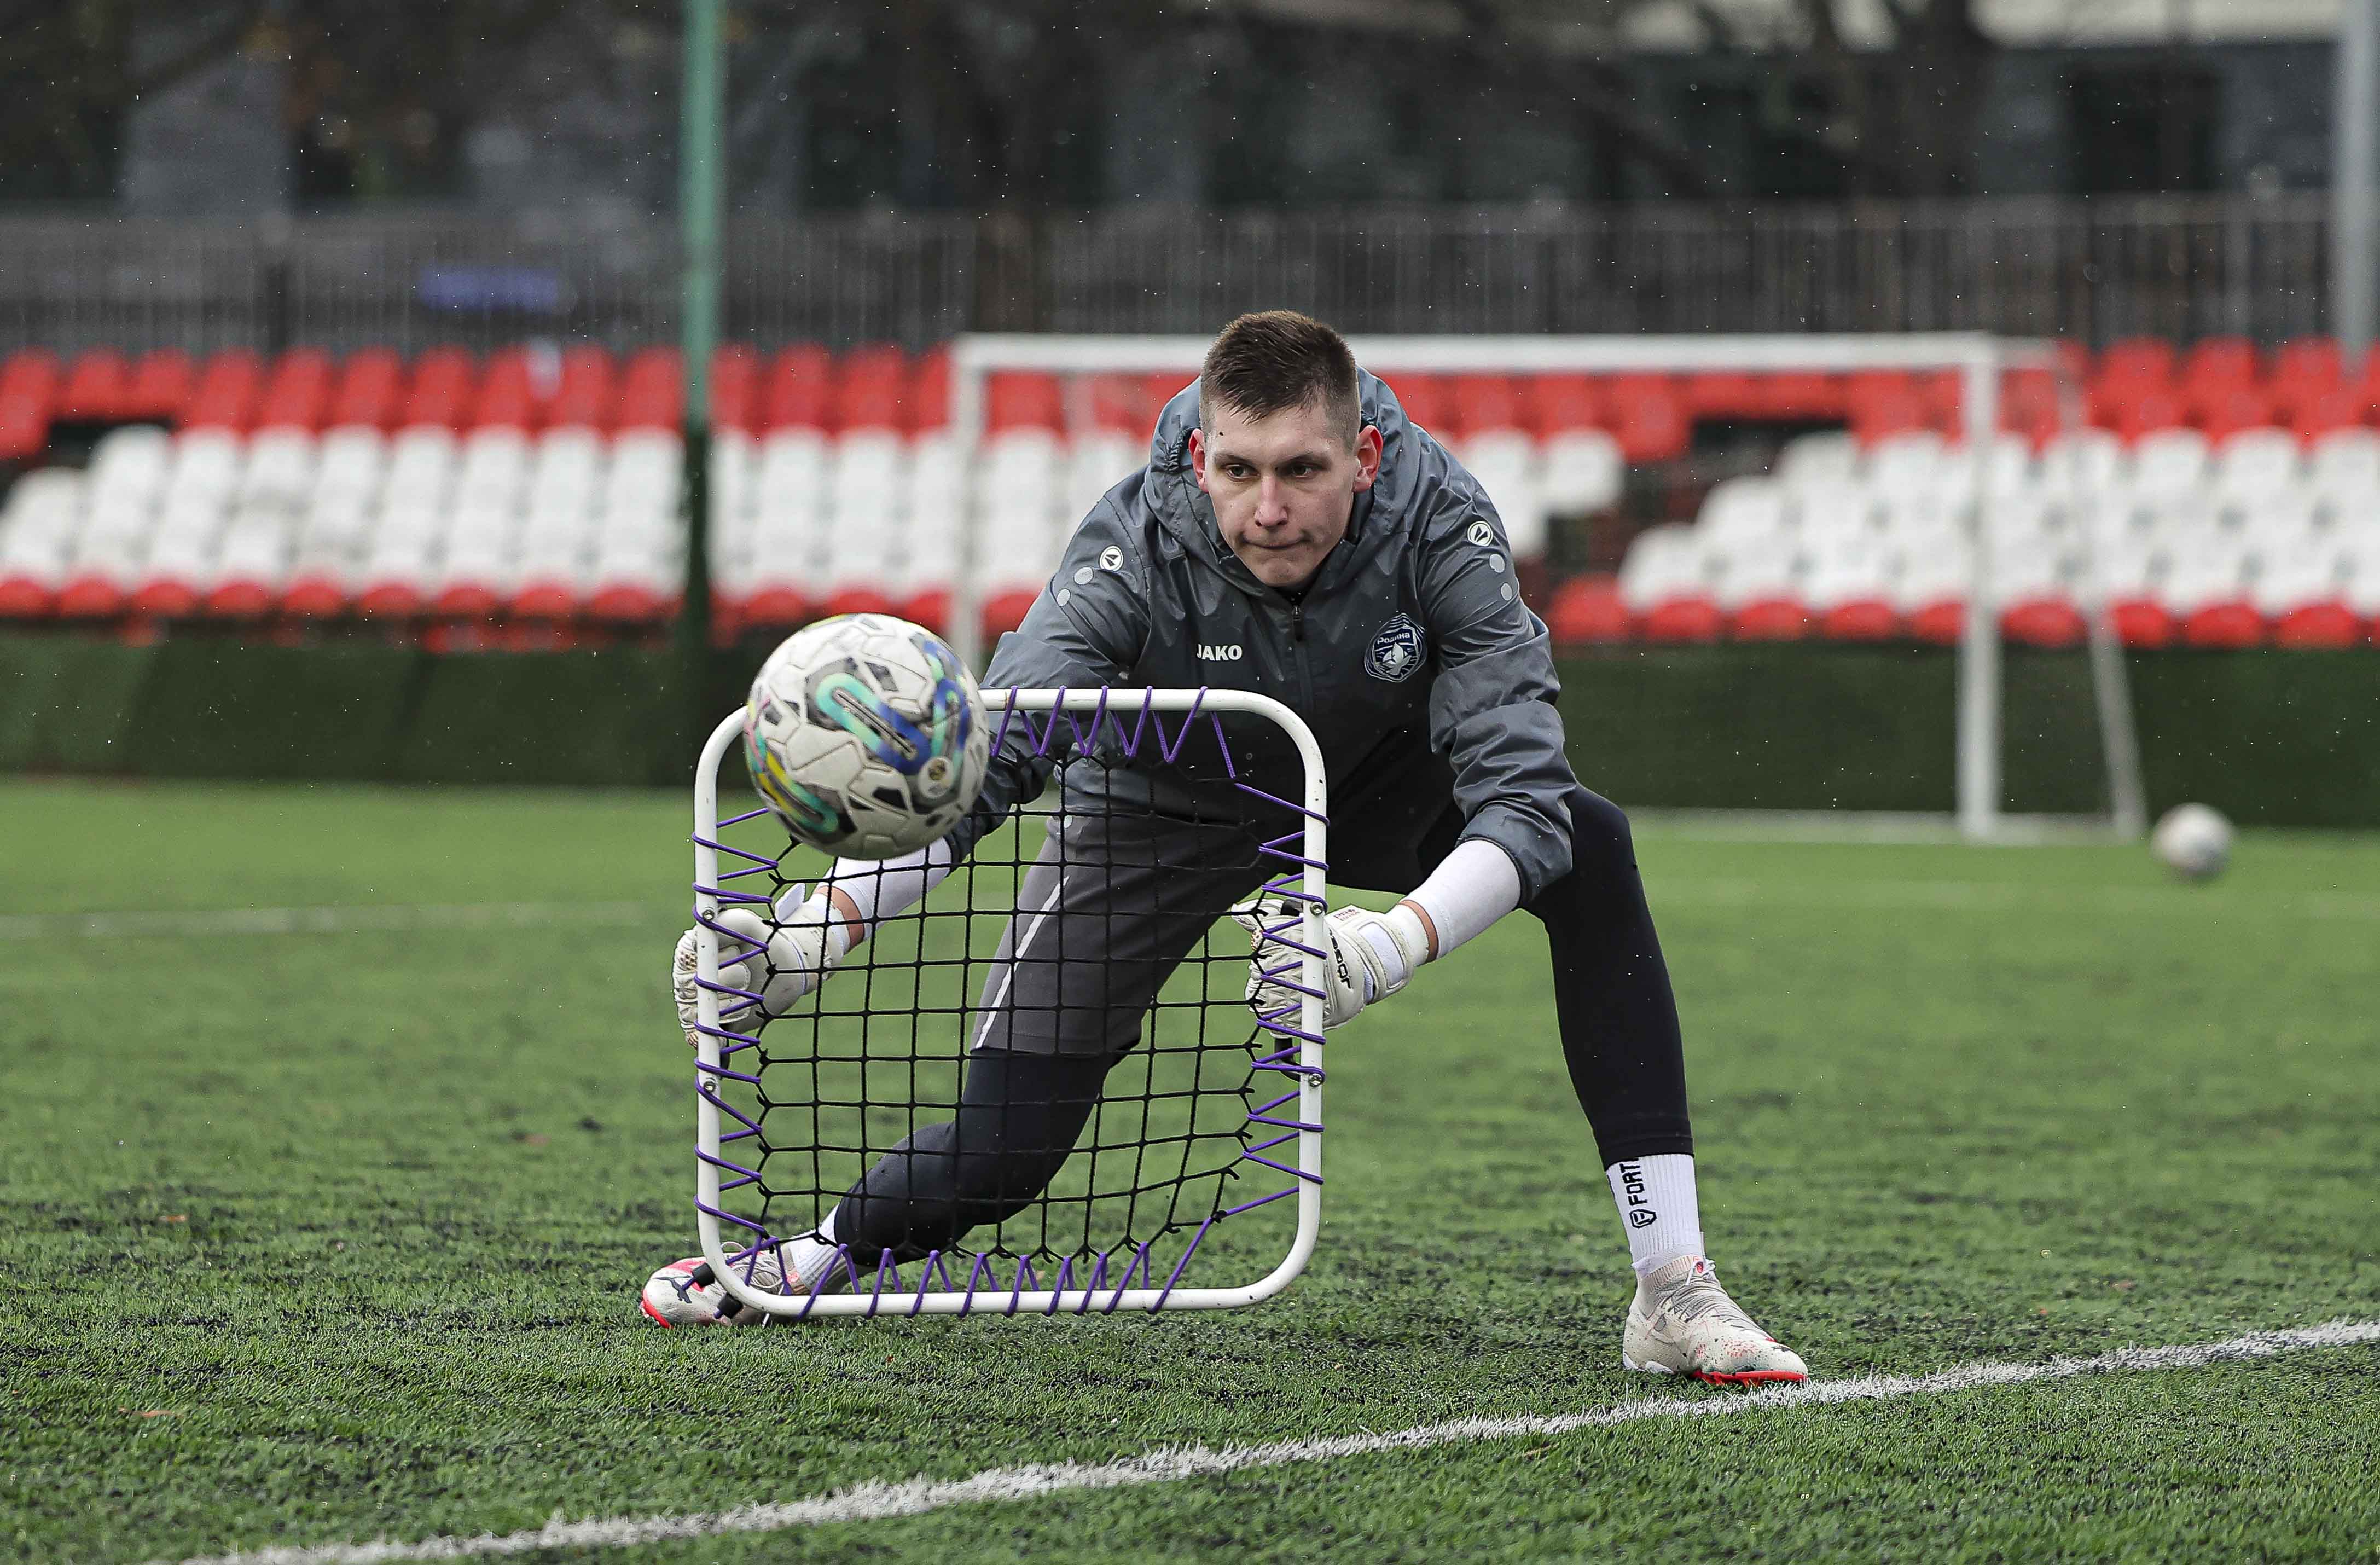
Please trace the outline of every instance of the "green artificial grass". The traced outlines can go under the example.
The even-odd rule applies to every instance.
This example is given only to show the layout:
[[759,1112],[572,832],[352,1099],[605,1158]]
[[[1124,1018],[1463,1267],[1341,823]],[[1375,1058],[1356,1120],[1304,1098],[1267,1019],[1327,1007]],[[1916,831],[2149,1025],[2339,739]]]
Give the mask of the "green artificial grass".
[[[1146,1320],[826,1322],[775,1331],[662,1332],[634,1309],[645,1273],[692,1248],[689,1074],[661,982],[686,896],[685,807],[675,795],[0,783],[0,918],[93,910],[503,902],[650,904],[651,916],[549,928],[0,939],[0,1552],[21,1559],[159,1559],[251,1547],[532,1528],[550,1519],[712,1510],[883,1478],[1400,1427],[1457,1416],[1575,1413],[1634,1397],[1731,1395],[1627,1375],[1616,1364],[1626,1252],[1558,1050],[1536,927],[1511,919],[1331,1043],[1324,1236],[1305,1278],[1256,1311]],[[1706,1231],[1730,1286],[1825,1377],[2183,1341],[2380,1313],[2379,840],[2251,834],[2216,884],[2170,885],[2138,849],[1777,844],[1646,831],[1639,844],[1686,1019]],[[767,1535],[615,1550],[606,1559],[1269,1558],[2350,1557],[2380,1535],[2380,1354],[2360,1347],[2213,1368],[2071,1379],[1920,1400],[1584,1431]]]

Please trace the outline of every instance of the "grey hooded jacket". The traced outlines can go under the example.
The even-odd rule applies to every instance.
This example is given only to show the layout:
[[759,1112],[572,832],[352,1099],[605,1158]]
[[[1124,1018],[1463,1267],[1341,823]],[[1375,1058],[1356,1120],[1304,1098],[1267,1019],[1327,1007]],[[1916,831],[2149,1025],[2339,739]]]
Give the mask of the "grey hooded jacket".
[[[1407,421],[1390,389],[1367,372],[1359,378],[1363,419],[1384,437],[1378,480],[1356,498],[1349,532],[1297,599],[1263,585],[1228,548],[1186,459],[1186,443],[1199,414],[1196,385],[1177,394],[1160,414],[1147,467],[1112,487],[1073,533],[1060,567],[1016,632],[1002,638],[984,682],[992,710],[1005,687],[1239,688],[1273,695],[1306,719],[1325,757],[1330,801],[1331,878],[1342,884],[1406,891],[1420,878],[1419,839],[1451,802],[1461,809],[1463,836],[1490,840],[1514,861],[1527,899],[1569,871],[1572,851],[1567,795],[1575,783],[1565,755],[1548,630],[1520,600],[1503,526],[1479,483],[1433,437]],[[1238,819],[1281,831],[1225,780],[1212,746],[1192,744],[1170,765],[1116,756],[1066,769],[1067,787],[1174,814]],[[1038,795],[1050,770],[1016,723],[993,759],[978,808],[953,845],[964,851],[1015,802]],[[1238,773],[1283,798],[1299,797],[1297,758],[1276,728],[1252,720],[1226,723]]]

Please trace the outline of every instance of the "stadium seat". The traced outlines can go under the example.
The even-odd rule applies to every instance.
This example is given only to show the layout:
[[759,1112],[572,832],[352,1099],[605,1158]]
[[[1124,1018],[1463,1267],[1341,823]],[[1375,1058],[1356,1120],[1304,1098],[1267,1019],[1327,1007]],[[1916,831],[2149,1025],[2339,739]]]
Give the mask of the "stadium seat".
[[1766,400],[1759,377],[1743,370],[1706,370],[1687,375],[1682,382],[1682,395],[1691,416],[1697,420],[1730,420],[1766,418]]
[[1894,435],[1930,427],[1931,419],[1916,378],[1904,370],[1862,370],[1851,375],[1845,397],[1852,432],[1862,445],[1870,445]]
[[581,426],[603,432],[612,430],[617,407],[618,378],[610,353],[598,345],[583,344],[567,348],[561,356],[558,379],[552,398],[545,410],[546,423],[554,426]]
[[1804,422],[1840,420],[1849,418],[1849,391],[1847,376],[1832,373],[1799,371],[1764,373],[1755,380],[1755,416],[1778,421]]
[[1012,632],[1020,625],[1038,596],[1038,589],[1020,588],[1005,588],[989,596],[982,605],[981,626],[986,645],[996,645],[998,637]]
[[1508,375],[1470,373],[1449,377],[1454,425],[1469,439],[1492,431],[1528,431],[1533,425],[1519,382]]
[[58,390],[55,418],[63,422],[111,423],[122,418],[129,391],[129,365],[116,350],[103,347],[86,351],[77,357]]
[[2177,496],[2203,494],[2208,475],[2209,443],[2203,432],[2184,426],[2157,430],[2143,436],[2134,445],[2122,479],[2123,487],[2140,499],[2155,503]]
[[1626,463],[1617,440],[1604,430],[1584,427],[1559,429],[1543,438],[1540,493],[1549,515],[1580,516],[1607,510],[1619,503],[1624,489]]
[[762,428],[761,362],[753,350],[744,345],[724,345],[714,353],[710,390],[710,422],[714,431],[732,431],[752,435]]
[[[910,430],[914,435],[922,436],[946,430],[950,422],[950,357],[947,346],[930,348],[917,360],[908,393],[911,402]],[[1166,393],[1161,392],[1152,405],[1152,428],[1155,407],[1161,406]],[[1154,379],[1175,381],[1174,390],[1179,390],[1180,376],[1161,376]]]
[[1892,601],[1893,559],[1881,535],[1872,531],[1842,529],[1811,540],[1802,592],[1821,635],[1831,640],[1875,641],[1890,638],[1900,631],[1900,616]]
[[2220,443],[2214,455],[2212,473],[2215,495],[2219,503],[2250,505],[2296,491],[2305,478],[2301,449],[2296,438],[2287,430],[2265,427],[2240,431]]
[[2128,464],[2123,443],[2111,431],[2085,428],[2066,431],[2047,443],[2041,451],[2035,472],[2036,484],[2046,492],[2073,501],[2111,493],[2126,482]]
[[613,427],[622,431],[647,429],[676,431],[683,421],[684,379],[681,357],[675,349],[650,346],[631,356],[622,373]]
[[1796,489],[1812,486],[1841,487],[1858,483],[1864,473],[1861,447],[1852,435],[1845,433],[1821,433],[1801,436],[1788,443],[1779,456],[1776,476],[1780,482]]
[[363,426],[382,430],[394,427],[404,406],[404,362],[391,350],[371,347],[350,355],[339,368],[322,421],[322,427]]
[[2177,353],[2172,344],[2163,337],[2137,336],[2115,342],[2099,356],[2095,380],[2101,384],[2167,384],[2174,380],[2177,368]]
[[1632,542],[1619,576],[1619,595],[1645,639],[1665,642],[1706,642],[1718,639],[1725,624],[1711,589],[1709,566],[1703,545],[1691,528],[1672,524],[1649,528]]
[[1897,531],[1891,535],[1898,552],[1898,570],[1891,578],[1890,602],[1909,636],[1932,644],[1954,644],[1960,639],[1963,624],[1964,603],[1973,575],[1970,544],[1962,535],[1946,531],[1914,541],[1910,534]]
[[1450,377],[1419,372],[1405,372],[1384,378],[1402,407],[1406,420],[1442,443],[1450,442],[1459,431]]
[[2056,373],[2046,369],[2022,369],[2008,371],[2002,382],[2000,419],[2002,429],[2038,449],[2063,427],[2064,414]]
[[524,433],[536,431],[542,423],[543,399],[540,394],[537,377],[528,349],[512,348],[496,352],[488,361],[473,409],[461,427],[467,429],[510,428]]
[[1614,377],[1608,384],[1607,402],[1611,417],[1611,428],[1625,460],[1633,464],[1670,461],[1684,455],[1691,443],[1692,420],[1668,376],[1639,374]]
[[1546,617],[1551,634],[1557,644],[1572,645],[1621,642],[1630,637],[1632,617],[1619,592],[1616,576],[1593,575],[1570,577],[1556,588]]
[[195,385],[195,370],[189,357],[179,349],[155,350],[142,356],[133,369],[119,412],[120,419],[174,424],[180,422]]
[[2163,586],[2163,603],[2178,621],[2181,640],[2193,647],[2252,648],[2264,640],[2265,624],[2251,598],[2247,579],[2248,558],[2240,540],[2209,533],[2175,549]]
[[2321,336],[2294,338],[2281,345],[2275,353],[2268,384],[2277,398],[2285,399],[2326,392],[2343,384],[2346,365],[2337,339]]
[[399,426],[431,426],[458,432],[475,420],[484,403],[476,363],[467,351],[452,347],[432,349],[417,359],[398,419]]
[[184,416],[185,429],[219,429],[243,435],[252,427],[264,385],[263,366],[256,355],[243,350],[227,350],[209,358],[200,375]]
[[1753,476],[1726,479],[1712,488],[1698,513],[1694,530],[1704,551],[1724,557],[1740,551],[1763,551],[1787,537],[1791,516],[1788,491],[1777,481]]
[[250,621],[263,618],[275,607],[287,582],[296,512],[279,505],[260,505],[235,511],[223,536],[214,566],[205,583],[201,609],[212,617]]
[[5,507],[0,509],[0,619],[44,616],[54,608],[66,579],[83,517],[86,478],[69,468],[43,468],[25,475],[10,488]]
[[994,439],[1008,431],[1035,431],[1047,436],[1053,444],[1065,423],[1062,383],[1057,376],[1038,371],[997,370],[988,377],[986,390],[986,431]]
[[18,351],[0,366],[0,462],[24,461],[39,455],[46,446],[59,383],[59,369],[55,356],[39,349]]
[[[838,367],[836,383],[836,428],[845,432],[867,431],[898,435],[907,433],[914,413],[911,396],[912,366],[906,354],[896,346],[878,345],[853,350],[844,356]],[[1032,376],[1034,393],[1049,392],[1052,399],[1048,427],[1059,428],[1064,420],[1056,409],[1059,385],[1054,377]],[[999,392],[1013,398],[1020,388],[1013,382]],[[1035,421],[1029,415],[1023,421]]]
[[320,431],[328,416],[335,375],[329,355],[315,349],[296,349],[283,355],[270,366],[254,419],[254,428],[290,428],[310,432]]
[[1549,373],[1524,378],[1520,382],[1528,426],[1548,441],[1566,431],[1608,429],[1610,416],[1603,393],[1593,377],[1581,373]]
[[2368,395],[2354,388],[2337,386],[2291,400],[2276,400],[2276,414],[2301,442],[2311,443],[2332,431],[2355,427],[2369,420],[2373,412]]
[[816,344],[803,344],[785,348],[768,364],[762,386],[762,419],[767,431],[796,429],[821,432],[833,428],[832,397],[832,360],[825,349]]
[[2260,390],[2246,386],[2215,388],[2206,392],[2195,405],[2196,422],[2210,441],[2220,442],[2239,432],[2271,425],[2276,421],[2273,401]]
[[356,576],[352,602],[356,612],[368,617],[408,619],[423,611],[447,522],[443,509],[428,504],[419,498],[391,496]]
[[2205,398],[2233,390],[2252,389],[2262,383],[2263,369],[2258,349],[2250,339],[2240,336],[2216,336],[2199,340],[2182,356],[2178,379],[2191,401],[2203,406]]
[[2365,639],[2364,623],[2347,601],[2345,589],[2350,575],[2350,559],[2335,538],[2311,531],[2288,544],[2264,550],[2251,595],[2252,607],[2272,625],[2275,644],[2298,648],[2342,648],[2359,645]]
[[1878,440],[1869,452],[1865,467],[1866,483],[1887,505],[1905,496],[1937,491],[1952,479],[1947,472],[1950,449],[1942,436],[1930,431],[1907,431]]

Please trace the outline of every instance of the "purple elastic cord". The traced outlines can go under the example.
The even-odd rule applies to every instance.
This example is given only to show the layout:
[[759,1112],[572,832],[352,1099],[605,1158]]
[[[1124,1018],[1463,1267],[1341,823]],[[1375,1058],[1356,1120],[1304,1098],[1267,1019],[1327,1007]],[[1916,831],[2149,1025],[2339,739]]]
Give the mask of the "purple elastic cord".
[[1206,1234],[1217,1219],[1217,1216],[1209,1216],[1200,1225],[1189,1244],[1176,1263],[1157,1300],[1153,1301],[1149,1307],[1151,1313],[1160,1309],[1179,1280]]
[[1114,1292],[1102,1310],[1102,1314],[1112,1314],[1119,1306],[1135,1274],[1141,1275],[1145,1280],[1153,1280],[1153,1272],[1150,1268],[1151,1242],[1145,1241],[1138,1246],[1132,1262],[1115,1286]]
[[1227,1209],[1217,1215],[1221,1218],[1228,1218],[1295,1194],[1298,1187],[1294,1185]]

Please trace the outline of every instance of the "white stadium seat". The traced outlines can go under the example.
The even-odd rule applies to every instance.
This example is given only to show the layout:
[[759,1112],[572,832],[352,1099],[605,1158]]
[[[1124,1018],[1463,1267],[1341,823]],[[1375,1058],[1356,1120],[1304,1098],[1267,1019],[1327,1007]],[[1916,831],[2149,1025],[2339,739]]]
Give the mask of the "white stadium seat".
[[2228,503],[2253,506],[2298,490],[2306,473],[2297,438],[2286,430],[2266,428],[2244,430],[2228,438],[2215,453],[2213,479],[2217,499]]
[[1712,488],[1698,514],[1694,527],[1706,549],[1726,552],[1756,545],[1786,531],[1789,516],[1786,491],[1776,482],[1754,476],[1726,479]]
[[1622,601],[1632,611],[1641,614],[1680,597],[1710,594],[1712,571],[1703,543],[1689,528],[1674,523],[1648,528],[1633,541],[1619,573],[1618,589]]
[[2152,502],[2203,492],[2208,477],[2209,453],[2204,434],[2190,428],[2167,428],[2145,434],[2136,443],[2122,486],[2136,497]]
[[1865,472],[1866,485],[1888,503],[1904,496],[1934,492],[1951,480],[1946,470],[1950,459],[1950,452],[1941,436],[1931,431],[1907,431],[1880,440],[1868,456]]
[[1862,476],[1860,447],[1849,433],[1822,433],[1800,436],[1788,443],[1780,456],[1775,477],[1787,486],[1797,488],[1810,484],[1833,486],[1857,482]]
[[1863,485],[1823,486],[1814,483],[1801,487],[1794,494],[1793,517],[1802,535],[1815,540],[1847,535],[1870,535],[1879,530],[1879,521],[1885,508],[1879,505],[1874,491]]
[[1574,430],[1557,432],[1543,443],[1540,485],[1543,502],[1551,515],[1572,516],[1600,512],[1617,504],[1622,494],[1627,466],[1616,438],[1602,430]]
[[2111,492],[2125,482],[2126,461],[2122,442],[2110,431],[2085,428],[2063,431],[2044,444],[2037,468],[2037,484],[2046,491],[2068,497],[2084,497]]

